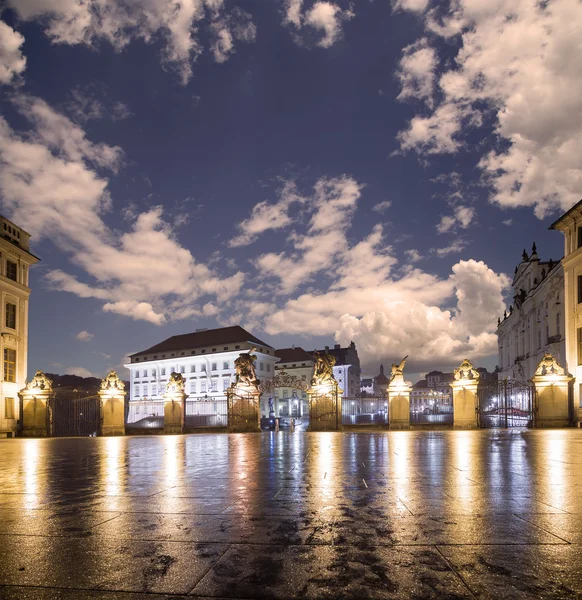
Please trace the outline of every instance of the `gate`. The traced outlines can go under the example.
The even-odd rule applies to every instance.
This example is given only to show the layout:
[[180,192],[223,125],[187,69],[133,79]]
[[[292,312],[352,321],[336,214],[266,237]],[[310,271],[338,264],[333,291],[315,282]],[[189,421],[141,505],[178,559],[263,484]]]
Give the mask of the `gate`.
[[490,384],[480,384],[477,390],[478,402],[477,414],[479,427],[484,428],[500,427],[504,428],[513,427],[533,427],[535,415],[534,409],[535,389],[533,385],[515,380],[506,379]]
[[342,403],[342,425],[352,426],[375,425],[388,425],[388,399],[379,397],[351,398],[345,397],[341,399]]
[[54,398],[49,401],[49,429],[51,437],[72,436],[87,436],[100,433],[100,399],[98,395],[91,395],[81,392],[73,391],[71,392],[57,392]]

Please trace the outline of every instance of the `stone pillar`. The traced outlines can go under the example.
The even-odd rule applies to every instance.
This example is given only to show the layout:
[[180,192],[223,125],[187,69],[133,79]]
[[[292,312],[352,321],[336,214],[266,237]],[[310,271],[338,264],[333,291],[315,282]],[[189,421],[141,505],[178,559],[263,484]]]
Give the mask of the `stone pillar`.
[[119,378],[114,370],[111,370],[107,377],[102,380],[101,387],[99,392],[100,402],[100,419],[101,427],[99,435],[105,436],[116,435],[125,435],[125,385]]
[[410,429],[410,395],[411,389],[404,380],[397,377],[390,382],[387,389],[389,408],[389,429]]
[[54,400],[55,394],[52,388],[52,381],[46,377],[42,371],[37,371],[31,382],[23,389],[18,393],[23,406],[23,420],[22,437],[50,437],[52,433],[51,410],[51,402]]
[[454,370],[455,381],[451,385],[453,392],[453,428],[458,429],[475,429],[479,427],[478,418],[478,396],[477,392],[479,383],[480,374],[466,358],[461,364],[459,368]]
[[342,429],[342,409],[341,398],[344,391],[340,389],[337,381],[334,379],[324,383],[316,383],[310,387],[307,391],[309,411],[309,431],[338,431]]
[[164,394],[164,434],[182,434],[184,429],[185,415],[185,403],[187,396],[185,392],[185,381],[182,375],[178,373],[172,372]]
[[247,432],[260,432],[260,398],[261,394],[257,386],[247,382],[235,382],[227,389],[228,417],[228,431],[236,433]]
[[564,370],[550,354],[546,353],[540,362],[534,376],[531,380],[535,387],[534,406],[534,426],[539,428],[550,427],[567,427],[570,423],[569,400],[569,383],[573,378],[565,374]]

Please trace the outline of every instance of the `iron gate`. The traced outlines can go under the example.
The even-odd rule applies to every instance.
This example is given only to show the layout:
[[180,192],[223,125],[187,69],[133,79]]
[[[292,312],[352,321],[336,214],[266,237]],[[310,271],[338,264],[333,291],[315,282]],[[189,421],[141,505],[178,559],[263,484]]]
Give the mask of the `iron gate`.
[[58,393],[49,401],[49,413],[50,433],[51,437],[68,436],[87,436],[100,433],[100,399],[98,395],[90,395],[86,393],[73,391]]
[[505,379],[494,383],[479,385],[477,392],[478,400],[477,414],[479,427],[483,428],[502,427],[533,427],[535,415],[535,390],[533,385],[515,380]]

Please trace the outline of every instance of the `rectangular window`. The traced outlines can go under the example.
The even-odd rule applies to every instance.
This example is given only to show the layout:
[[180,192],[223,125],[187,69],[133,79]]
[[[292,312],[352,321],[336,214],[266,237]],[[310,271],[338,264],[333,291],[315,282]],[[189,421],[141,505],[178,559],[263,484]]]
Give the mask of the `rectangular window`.
[[6,272],[6,277],[14,281],[17,281],[17,264],[11,261],[7,261]]
[[185,372],[185,366],[181,366],[180,369],[180,373],[184,374]]
[[230,362],[226,361],[224,362],[223,363],[223,369],[227,370],[227,369],[231,368],[229,367],[229,363]]
[[141,386],[137,385],[135,387],[135,396],[138,397],[140,396],[140,387]]
[[267,372],[270,372],[271,370],[271,365],[269,364],[267,364],[266,367]]
[[230,384],[230,382],[229,378],[223,378],[223,391],[226,391],[228,388]]
[[577,230],[577,236],[578,240],[577,246],[578,248],[582,247],[582,227],[578,227]]
[[206,372],[206,366],[207,365],[203,364],[201,366],[201,372]]
[[217,380],[216,378],[211,381],[211,390],[212,392],[216,392],[217,390]]
[[6,397],[5,400],[5,418],[8,419],[14,419],[15,417],[15,405],[14,398],[12,397]]
[[157,396],[157,387],[156,385],[152,385],[152,396]]
[[7,328],[16,329],[16,305],[11,303],[6,303],[6,321],[5,323]]
[[206,393],[207,389],[207,383],[206,381],[202,381],[201,384],[201,393]]
[[148,387],[147,385],[143,385],[143,397],[147,397],[148,395]]
[[196,371],[196,365],[191,365],[190,370],[191,373],[195,373]]
[[140,377],[140,371],[138,370],[137,369],[134,373],[134,378],[136,379]]
[[196,382],[195,380],[191,380],[190,383],[190,393],[196,393]]
[[216,371],[217,369],[217,363],[211,363],[211,371]]
[[148,377],[148,371],[146,368],[143,372],[143,377]]
[[4,348],[4,380],[8,382],[15,382],[16,360],[16,350],[8,348]]
[[283,391],[283,399],[287,399],[288,397],[288,391],[289,390],[285,389]]
[[161,376],[165,376],[166,374],[166,370],[165,368],[161,368],[160,372],[161,374]]
[[265,363],[261,362],[259,364],[259,370],[263,371],[264,369],[264,364]]
[[582,303],[582,276],[579,275],[577,279],[578,285],[578,295],[577,299],[578,303]]
[[582,365],[582,327],[577,329],[578,360],[578,365]]

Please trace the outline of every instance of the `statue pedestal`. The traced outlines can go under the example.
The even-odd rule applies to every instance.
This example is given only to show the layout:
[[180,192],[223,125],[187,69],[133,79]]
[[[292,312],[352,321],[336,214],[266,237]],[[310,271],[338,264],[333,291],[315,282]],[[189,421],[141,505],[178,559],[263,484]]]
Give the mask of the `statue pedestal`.
[[394,376],[387,389],[389,406],[389,428],[392,430],[410,429],[410,395],[411,389],[406,383],[400,373]]
[[453,382],[451,386],[453,390],[453,429],[474,429],[478,428],[478,411],[478,398],[477,394],[478,384],[478,380],[470,379],[465,380],[461,379]]
[[228,415],[228,431],[233,433],[244,432],[260,432],[260,393],[257,387],[249,385],[238,384],[236,388],[233,384],[227,391]]
[[573,379],[566,375],[560,375],[550,374],[548,375],[536,375],[531,380],[535,387],[536,397],[534,407],[534,421],[535,427],[543,428],[546,427],[567,427],[570,423],[569,400],[569,382]]
[[125,393],[112,394],[111,391],[103,390],[99,392],[100,401],[101,423],[101,428],[100,435],[104,436],[119,435],[125,435]]
[[31,393],[26,388],[19,393],[22,402],[23,410],[23,422],[22,437],[51,437],[50,401],[54,399],[54,392],[37,392]]
[[185,420],[185,402],[187,395],[180,391],[175,392],[169,392],[164,395],[164,434],[182,434]]
[[331,381],[313,386],[307,391],[309,410],[309,431],[338,431],[342,429],[342,415],[341,396],[344,390],[340,390],[337,381],[331,379]]

